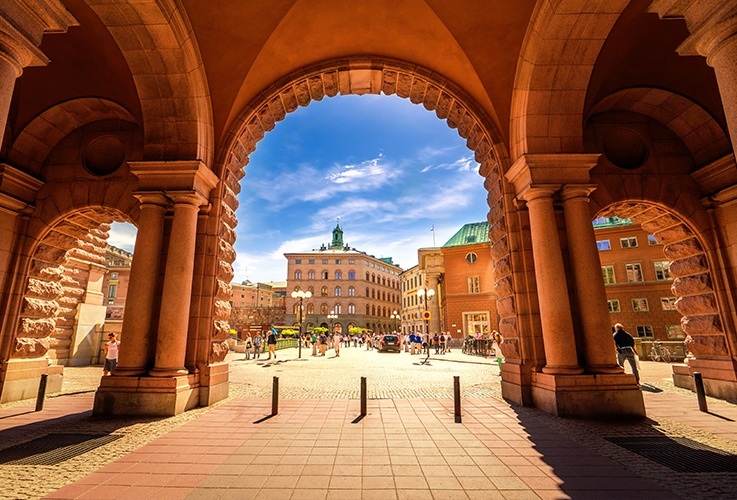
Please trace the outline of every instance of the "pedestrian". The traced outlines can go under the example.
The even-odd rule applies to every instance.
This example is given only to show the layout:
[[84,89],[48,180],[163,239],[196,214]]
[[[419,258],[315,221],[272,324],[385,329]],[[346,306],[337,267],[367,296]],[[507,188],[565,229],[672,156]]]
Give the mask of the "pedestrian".
[[446,338],[444,333],[442,331],[441,334],[440,339],[441,349],[441,353],[444,354],[446,353]]
[[452,352],[451,351],[452,341],[452,337],[450,332],[446,332],[446,348],[448,353]]
[[275,348],[277,343],[276,335],[273,330],[269,330],[267,340],[268,352],[269,356],[268,359],[270,360],[272,358],[272,354],[275,360],[276,358]]
[[616,323],[613,338],[617,351],[617,360],[620,367],[624,368],[624,364],[625,358],[629,363],[637,383],[639,386],[640,380],[639,373],[637,367],[637,363],[634,338],[626,331],[621,323]]
[[435,332],[432,339],[434,348],[435,348],[435,354],[439,354],[440,350],[440,339],[439,335]]
[[494,330],[491,333],[492,343],[492,347],[494,351],[499,369],[500,373],[499,374],[501,377],[502,365],[503,361],[504,363],[504,358],[500,347],[504,340],[502,335],[498,331]]
[[261,332],[257,333],[256,334],[256,335],[252,340],[254,352],[254,359],[259,359],[262,345],[263,339],[260,333]]
[[315,332],[313,331],[312,330],[311,334],[312,354],[312,356],[317,356],[318,342],[318,338]]
[[250,360],[251,352],[251,350],[253,346],[252,338],[249,333],[246,334],[245,343],[245,347],[244,351],[245,355],[244,360]]
[[105,360],[103,370],[103,376],[111,375],[114,370],[116,369],[119,351],[120,342],[116,338],[116,334],[112,332],[108,334],[108,342],[104,346]]
[[342,341],[342,336],[339,332],[335,332],[333,336],[333,346],[335,350],[335,357],[339,357],[340,355],[340,349]]
[[325,356],[327,347],[327,337],[325,334],[321,334],[319,338],[319,346],[320,354],[321,356]]

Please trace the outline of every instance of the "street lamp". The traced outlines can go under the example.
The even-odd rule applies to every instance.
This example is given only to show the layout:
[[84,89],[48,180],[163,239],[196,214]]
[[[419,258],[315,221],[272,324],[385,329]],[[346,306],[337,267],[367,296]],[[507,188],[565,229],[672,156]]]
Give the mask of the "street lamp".
[[401,315],[397,312],[399,311],[394,310],[390,317],[390,318],[394,320],[394,332],[397,333],[397,322],[401,317]]
[[305,291],[299,290],[291,292],[291,297],[295,299],[299,298],[299,321],[298,352],[298,358],[301,359],[302,338],[303,310],[303,300],[311,298],[312,294],[310,291]]
[[426,286],[417,291],[418,300],[422,304],[424,304],[424,311],[422,316],[426,326],[425,331],[426,329],[427,340],[426,342],[428,358],[429,358],[430,352],[429,319],[430,321],[431,316],[430,312],[428,308],[428,304],[430,300],[435,294],[435,290],[431,288],[427,288]]
[[336,311],[331,311],[327,316],[331,323],[331,334],[334,334],[334,323],[336,319],[337,321],[338,316],[339,315],[334,312]]

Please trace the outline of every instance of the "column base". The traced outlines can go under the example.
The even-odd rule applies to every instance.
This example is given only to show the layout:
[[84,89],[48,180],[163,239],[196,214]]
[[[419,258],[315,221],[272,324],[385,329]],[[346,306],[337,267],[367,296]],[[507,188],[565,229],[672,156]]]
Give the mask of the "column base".
[[200,402],[200,389],[197,376],[193,375],[172,377],[102,377],[100,385],[95,395],[93,415],[129,415],[152,416],[173,416],[198,406]]
[[144,376],[147,374],[147,370],[145,367],[133,368],[123,368],[117,367],[112,373],[113,376],[118,377],[125,377]]
[[716,398],[733,401],[737,400],[737,371],[735,367],[735,363],[731,360],[688,359],[686,364],[673,364],[673,380],[675,385],[679,387],[695,391],[693,380],[693,372],[701,372],[703,380],[706,394]]
[[526,406],[531,406],[533,405],[530,387],[531,368],[513,361],[502,363],[501,380],[502,397],[506,400],[515,404]]
[[555,375],[570,375],[581,374],[584,370],[579,366],[554,366],[546,365],[542,370],[543,373]]
[[202,367],[200,371],[201,388],[200,389],[200,406],[209,406],[219,401],[227,398],[229,394],[229,363],[222,362]]
[[583,418],[619,416],[646,417],[645,408],[642,394],[632,374],[609,374],[555,375],[543,373],[532,373],[532,385],[531,389],[533,406],[560,417],[575,418]]
[[48,374],[46,394],[61,392],[63,377],[63,366],[57,365],[49,365],[48,358],[32,358],[30,359],[11,359],[4,363],[0,375],[0,403],[37,398],[41,374]]
[[616,364],[613,363],[609,365],[594,365],[586,366],[586,372],[590,373],[599,374],[619,374],[623,373],[623,369]]
[[184,368],[155,368],[148,372],[151,377],[172,377],[185,376],[189,374],[188,370]]

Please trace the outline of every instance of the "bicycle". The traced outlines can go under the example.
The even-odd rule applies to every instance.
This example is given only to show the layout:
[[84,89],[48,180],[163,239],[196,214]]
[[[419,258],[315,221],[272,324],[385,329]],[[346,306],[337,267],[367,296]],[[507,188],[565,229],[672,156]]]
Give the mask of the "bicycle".
[[660,342],[654,342],[651,348],[649,355],[649,359],[656,362],[661,361],[666,363],[670,363],[672,359],[671,354],[667,347],[663,346]]

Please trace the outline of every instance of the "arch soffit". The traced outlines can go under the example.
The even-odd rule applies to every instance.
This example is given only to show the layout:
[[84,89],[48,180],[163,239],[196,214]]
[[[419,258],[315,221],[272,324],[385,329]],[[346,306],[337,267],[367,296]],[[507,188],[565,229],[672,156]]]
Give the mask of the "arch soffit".
[[713,117],[699,105],[685,97],[670,91],[656,88],[639,87],[620,90],[604,98],[592,107],[589,116],[608,111],[629,111],[650,117],[660,122],[680,137],[693,156],[696,166],[704,165],[729,153],[730,149],[730,141],[725,132]]
[[615,23],[629,2],[624,0],[611,0],[604,2],[596,0],[539,0],[532,14],[530,24],[522,46],[516,72],[512,101],[510,131],[510,152],[513,160],[526,153],[566,153],[583,151],[583,139],[582,128],[585,99],[590,77],[603,44]]
[[112,0],[101,2],[85,0],[108,28],[129,65],[141,103],[145,134],[144,155],[145,160],[167,160],[200,159],[207,165],[211,165],[214,155],[214,128],[208,85],[201,55],[185,10],[180,0],[157,0],[150,2],[140,2],[125,0]]
[[38,172],[51,151],[62,139],[75,130],[87,124],[97,121],[109,119],[116,119],[136,123],[135,119],[125,108],[110,100],[98,98],[80,98],[61,103],[46,110],[33,119],[20,133],[13,143],[8,152],[8,160],[14,165],[20,168],[24,167],[34,172]]

